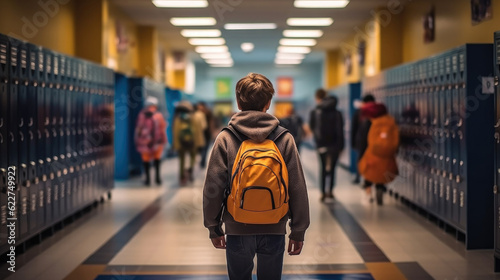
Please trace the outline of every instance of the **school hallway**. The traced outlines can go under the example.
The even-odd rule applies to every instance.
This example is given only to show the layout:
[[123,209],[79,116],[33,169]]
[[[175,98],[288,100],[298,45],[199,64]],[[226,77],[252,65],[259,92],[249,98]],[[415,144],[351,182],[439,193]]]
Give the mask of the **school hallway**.
[[[171,158],[163,162],[163,186],[143,187],[140,177],[124,182],[117,182],[111,200],[101,204],[91,211],[17,257],[16,273],[8,273],[5,265],[0,271],[0,278],[12,279],[96,279],[101,280],[124,279],[144,280],[163,279],[226,279],[225,251],[213,248],[202,220],[202,192],[205,172],[197,166],[193,183],[179,188],[177,175],[179,159]],[[453,233],[447,233],[437,225],[386,193],[383,206],[368,202],[360,186],[351,184],[351,176],[341,168],[337,168],[336,200],[320,203],[320,192],[317,186],[317,158],[314,150],[302,149],[301,155],[309,193],[311,224],[306,234],[302,255],[291,257],[285,254],[283,279],[374,279],[378,280],[395,279],[500,279],[493,271],[493,250],[466,250],[463,242],[457,241]]]

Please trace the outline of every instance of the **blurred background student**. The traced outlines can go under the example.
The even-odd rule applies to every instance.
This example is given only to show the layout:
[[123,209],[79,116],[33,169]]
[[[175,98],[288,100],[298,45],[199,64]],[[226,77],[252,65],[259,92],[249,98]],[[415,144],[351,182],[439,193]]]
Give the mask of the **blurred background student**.
[[155,180],[158,185],[162,184],[160,170],[161,157],[163,152],[163,148],[167,143],[166,128],[167,124],[162,114],[158,110],[158,99],[149,95],[146,100],[144,109],[139,114],[136,124],[134,138],[137,151],[141,154],[145,175],[145,185],[150,185],[151,181],[150,178],[150,169],[151,161],[154,161],[154,163],[156,174]]

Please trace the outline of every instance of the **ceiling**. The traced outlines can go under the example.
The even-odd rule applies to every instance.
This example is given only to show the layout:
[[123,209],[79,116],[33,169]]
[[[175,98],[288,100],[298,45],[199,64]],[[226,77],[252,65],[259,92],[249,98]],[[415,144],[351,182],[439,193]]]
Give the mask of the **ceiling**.
[[[209,0],[208,8],[195,8],[191,9],[179,8],[158,8],[149,0],[113,0],[111,1],[139,25],[154,26],[158,28],[160,39],[172,50],[181,50],[194,51],[194,47],[188,43],[188,39],[181,36],[180,31],[185,28],[173,26],[170,22],[170,17],[214,17],[217,21],[216,28],[222,30],[222,36],[225,40],[235,64],[242,63],[261,63],[273,61],[284,29],[321,29],[325,33],[322,37],[317,39],[317,45],[312,48],[312,53],[308,54],[303,62],[317,62],[323,59],[324,50],[335,48],[339,46],[341,42],[356,32],[357,28],[364,30],[366,21],[373,17],[372,11],[376,8],[387,4],[387,0],[352,0],[344,9],[303,9],[295,8],[292,0]],[[286,20],[290,17],[330,17],[334,19],[334,23],[327,27],[287,27]],[[224,23],[263,23],[276,23],[278,28],[274,30],[223,30]],[[256,48],[250,53],[243,52],[239,46],[244,42],[252,42]],[[186,27],[192,29],[213,28],[213,27]],[[195,59],[200,57],[195,55]]]

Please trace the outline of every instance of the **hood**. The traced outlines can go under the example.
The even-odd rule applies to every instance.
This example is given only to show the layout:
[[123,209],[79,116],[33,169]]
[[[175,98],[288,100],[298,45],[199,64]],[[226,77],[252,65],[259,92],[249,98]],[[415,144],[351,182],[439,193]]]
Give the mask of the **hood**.
[[361,109],[362,111],[362,116],[371,119],[386,115],[387,113],[387,109],[385,105],[381,103],[371,102],[367,102],[369,103],[364,104]]
[[327,96],[326,98],[322,100],[318,107],[326,111],[336,110],[337,104],[338,102],[336,97],[334,96]]
[[244,111],[234,114],[230,121],[229,125],[234,127],[235,129],[249,138],[258,142],[264,141],[271,132],[278,126],[279,122],[277,118],[269,114],[264,112],[254,111]]
[[181,101],[176,105],[175,110],[178,112],[193,112],[194,110],[194,108],[190,101],[184,100],[182,101]]

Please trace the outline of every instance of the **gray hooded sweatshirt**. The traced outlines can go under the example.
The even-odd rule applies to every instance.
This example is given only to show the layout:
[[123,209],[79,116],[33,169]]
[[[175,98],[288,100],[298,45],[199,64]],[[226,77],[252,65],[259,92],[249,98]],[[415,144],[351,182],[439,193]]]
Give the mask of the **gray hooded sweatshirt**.
[[[225,233],[229,235],[261,235],[265,234],[276,235],[286,235],[286,222],[291,219],[290,226],[291,232],[289,236],[292,240],[303,241],[305,232],[309,225],[309,209],[307,189],[299,155],[293,137],[289,132],[278,138],[276,144],[284,159],[289,173],[289,213],[276,224],[267,225],[247,224],[236,222],[226,210],[222,215],[225,228]],[[224,130],[216,138],[208,165],[203,193],[203,206],[204,224],[209,230],[211,239],[224,234],[217,218],[220,212],[224,197],[224,191],[229,185],[230,176],[240,143],[232,133]],[[229,126],[233,126],[238,131],[254,141],[263,142],[273,130],[278,126],[279,122],[274,116],[263,112],[253,111],[245,111],[235,114],[229,122]]]

